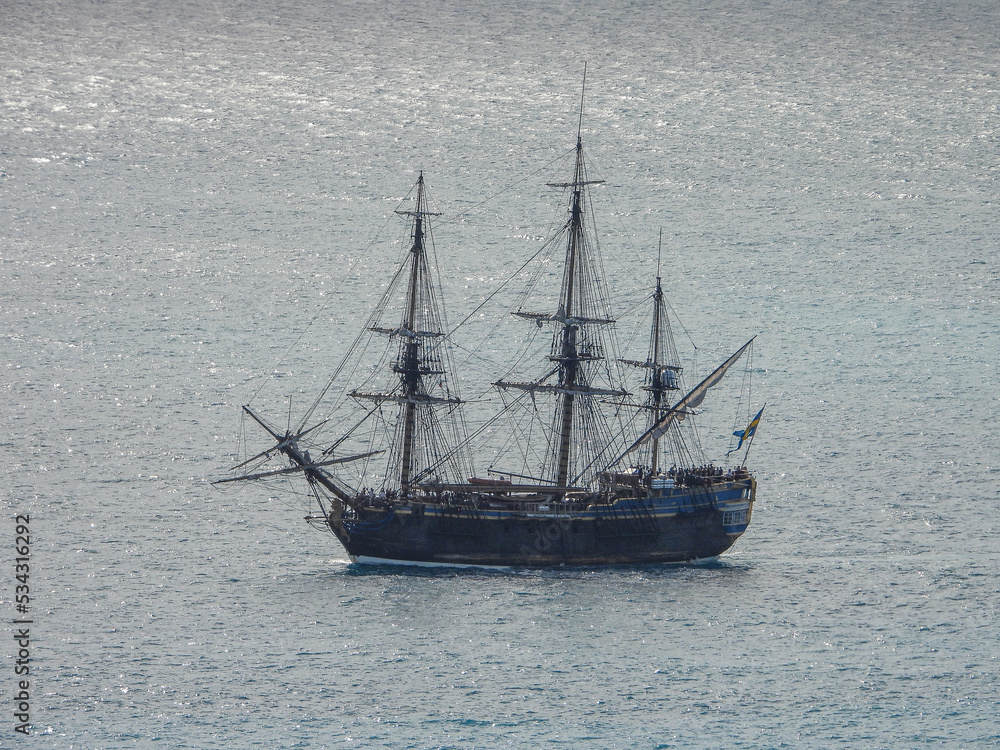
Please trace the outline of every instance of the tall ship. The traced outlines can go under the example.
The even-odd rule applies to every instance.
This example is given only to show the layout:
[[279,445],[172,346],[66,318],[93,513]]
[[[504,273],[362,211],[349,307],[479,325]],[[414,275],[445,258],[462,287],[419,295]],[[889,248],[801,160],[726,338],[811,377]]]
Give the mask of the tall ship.
[[[471,428],[453,360],[462,325],[449,330],[434,261],[432,221],[422,172],[406,209],[399,211],[408,225],[403,259],[390,275],[382,297],[331,378],[300,419],[281,430],[249,404],[243,413],[273,441],[267,448],[240,463],[216,485],[245,482],[292,482],[310,501],[309,522],[335,535],[354,563],[509,567],[584,566],[684,562],[716,557],[730,548],[750,524],[757,485],[744,460],[723,470],[704,460],[693,418],[709,392],[753,348],[750,340],[688,390],[671,331],[659,270],[647,296],[646,357],[626,358],[619,350],[592,217],[590,190],[601,181],[589,179],[583,145],[581,117],[568,181],[549,184],[565,193],[566,218],[543,246],[557,272],[534,274],[511,312],[548,345],[535,346],[533,363],[511,346],[505,374],[489,384],[498,408]],[[761,415],[759,411],[746,428],[732,433],[747,453]],[[491,465],[479,475],[473,465],[485,459]]]

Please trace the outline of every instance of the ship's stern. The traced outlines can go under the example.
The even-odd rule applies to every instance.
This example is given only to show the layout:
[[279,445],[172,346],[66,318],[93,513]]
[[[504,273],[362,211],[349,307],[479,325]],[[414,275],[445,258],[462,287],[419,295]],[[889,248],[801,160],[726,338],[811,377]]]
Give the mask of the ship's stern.
[[744,482],[739,483],[744,485],[739,492],[725,492],[726,497],[719,503],[719,509],[722,514],[722,526],[732,545],[746,530],[752,518],[752,511],[756,493],[757,483],[755,478],[751,477]]

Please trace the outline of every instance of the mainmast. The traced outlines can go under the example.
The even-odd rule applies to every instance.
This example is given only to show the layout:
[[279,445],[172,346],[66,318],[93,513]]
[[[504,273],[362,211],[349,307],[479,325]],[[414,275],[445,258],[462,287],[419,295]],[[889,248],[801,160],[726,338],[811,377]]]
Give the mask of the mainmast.
[[[569,215],[559,234],[565,233],[565,252],[561,287],[555,313],[537,313],[518,311],[514,315],[535,321],[539,325],[552,322],[554,328],[549,360],[555,364],[555,368],[539,380],[525,383],[498,381],[496,387],[518,389],[535,393],[548,392],[554,395],[553,439],[544,478],[556,488],[564,488],[581,477],[570,474],[593,463],[584,454],[601,452],[598,443],[609,439],[609,433],[583,435],[581,431],[599,429],[597,420],[590,420],[580,412],[584,405],[591,405],[597,396],[623,397],[629,394],[618,388],[593,387],[596,364],[604,360],[604,349],[598,329],[614,323],[602,308],[602,286],[596,248],[586,231],[587,187],[604,181],[587,179],[582,138],[582,120],[583,104],[582,100],[572,180],[564,183],[549,183],[550,187],[570,190]],[[553,377],[556,382],[544,382]],[[572,466],[577,458],[579,466]]]
[[573,321],[578,271],[577,266],[583,240],[583,187],[588,183],[583,180],[583,160],[582,135],[578,132],[573,183],[569,186],[572,190],[564,279],[559,308],[564,318],[558,337],[560,344],[558,354],[551,357],[559,363],[559,382],[567,389],[563,392],[559,408],[559,439],[557,473],[555,480],[557,486],[567,486],[575,395],[572,389],[577,383],[581,362],[577,345],[577,335],[581,327]]

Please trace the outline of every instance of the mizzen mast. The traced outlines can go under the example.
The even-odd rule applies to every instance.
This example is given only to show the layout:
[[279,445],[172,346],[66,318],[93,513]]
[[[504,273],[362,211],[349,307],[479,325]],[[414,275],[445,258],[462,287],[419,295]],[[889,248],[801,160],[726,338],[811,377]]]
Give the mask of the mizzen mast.
[[[643,388],[650,393],[649,399],[652,416],[651,424],[656,424],[662,418],[665,408],[665,396],[668,391],[677,390],[680,367],[675,364],[665,364],[663,360],[667,348],[673,349],[672,341],[666,341],[664,337],[669,337],[669,324],[667,320],[660,271],[660,259],[662,251],[662,231],[661,229],[658,247],[658,260],[656,286],[653,295],[653,317],[648,366],[650,370],[649,383]],[[650,466],[654,474],[659,468],[659,437],[652,440]],[[676,355],[671,352],[672,358],[676,360]]]

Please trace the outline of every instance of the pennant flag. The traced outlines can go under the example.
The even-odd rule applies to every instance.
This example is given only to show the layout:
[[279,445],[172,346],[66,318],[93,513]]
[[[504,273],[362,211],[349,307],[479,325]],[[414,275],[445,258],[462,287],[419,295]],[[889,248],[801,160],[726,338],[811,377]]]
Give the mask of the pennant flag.
[[735,452],[740,450],[743,442],[749,439],[753,436],[761,418],[763,410],[763,406],[761,409],[749,424],[745,430],[733,432],[733,435],[739,437],[739,443],[736,448],[729,452]]

